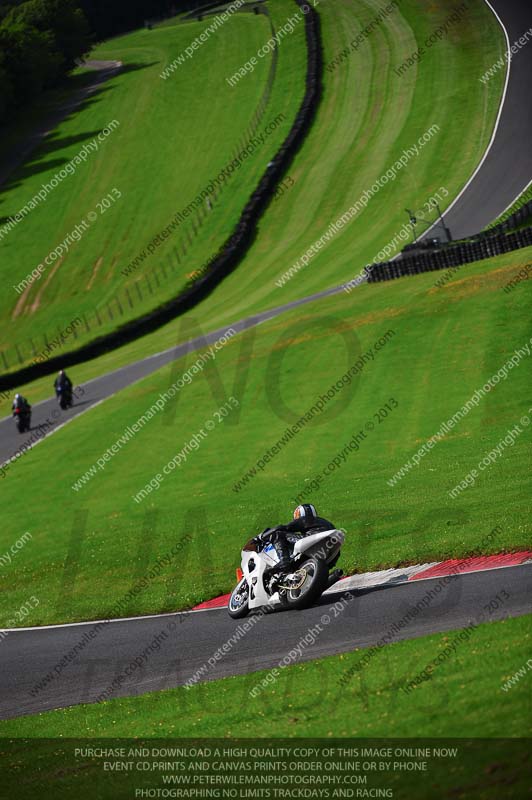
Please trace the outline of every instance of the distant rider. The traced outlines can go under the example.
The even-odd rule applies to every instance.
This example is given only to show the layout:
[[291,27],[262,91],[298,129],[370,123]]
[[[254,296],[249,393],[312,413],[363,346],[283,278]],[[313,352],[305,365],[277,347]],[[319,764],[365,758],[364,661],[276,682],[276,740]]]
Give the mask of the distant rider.
[[65,372],[62,368],[59,372],[54,382],[54,387],[57,397],[60,393],[64,393],[71,398],[72,392],[72,383]]
[[28,401],[21,394],[17,393],[13,401],[12,406],[13,415],[15,411],[18,408],[22,413],[27,414],[31,411],[31,407]]
[[289,566],[291,561],[291,544],[287,539],[287,535],[294,534],[310,535],[314,533],[335,529],[335,525],[326,519],[318,516],[313,504],[303,504],[297,506],[293,513],[293,520],[285,525],[281,525],[264,530],[257,538],[261,542],[271,542],[274,546],[279,559],[276,569],[286,570]]

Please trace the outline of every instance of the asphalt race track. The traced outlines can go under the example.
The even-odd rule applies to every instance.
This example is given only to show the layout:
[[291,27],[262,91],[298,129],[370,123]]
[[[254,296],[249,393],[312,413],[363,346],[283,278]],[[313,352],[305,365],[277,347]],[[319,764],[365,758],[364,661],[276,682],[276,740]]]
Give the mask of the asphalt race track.
[[[101,628],[76,659],[58,672],[40,691],[30,692],[94,626],[94,622],[32,630],[12,630],[0,643],[3,664],[0,679],[0,717],[7,718],[94,701],[162,631],[166,635],[159,651],[152,653],[147,663],[127,677],[111,696],[130,696],[183,684],[233,635],[239,623],[231,620],[224,609],[197,612],[113,621]],[[532,73],[532,42],[513,58],[507,94],[495,138],[482,167],[445,217],[455,239],[478,232],[503,212],[532,180],[532,104],[530,100],[530,77]],[[8,461],[22,445],[39,440],[39,427],[48,422],[47,434],[119,391],[190,352],[207,348],[230,327],[239,332],[301,305],[342,291],[342,285],[261,313],[122,368],[84,384],[83,393],[71,410],[60,412],[54,397],[33,406],[32,433],[20,436],[9,416],[0,421],[0,465]],[[488,618],[494,620],[531,613],[532,566],[528,565],[469,574],[454,578],[439,600],[420,613],[395,639],[416,638],[434,632],[461,629],[472,622],[487,621],[482,607],[504,588],[511,596],[507,603]],[[436,579],[368,590],[354,597],[339,617],[325,626],[314,644],[305,648],[300,660],[304,661],[371,646],[424,595]],[[275,667],[327,611],[336,598],[329,596],[321,605],[302,612],[283,612],[260,617],[250,631],[204,674],[206,680]],[[491,0],[506,26],[511,44],[532,27],[532,6],[522,0]]]
[[[254,619],[256,623],[201,677],[206,680],[273,668],[319,623],[322,628],[313,645],[304,647],[299,662],[375,645],[440,579],[414,581],[397,586],[380,587],[357,593],[332,594],[322,598],[320,604],[304,611],[286,611],[232,620],[225,609],[183,613],[114,621],[98,629],[75,660],[56,670],[53,679],[38,693],[34,688],[89,631],[94,631],[95,622],[40,629],[14,630],[1,642],[2,666],[0,677],[0,718],[8,718],[93,701],[159,636],[160,647],[114,691],[111,696],[131,696],[184,684],[234,635],[239,625]],[[455,576],[434,600],[391,639],[398,640],[457,629],[481,622],[528,614],[532,611],[532,564]],[[484,607],[503,589],[509,596],[499,610],[489,614]],[[351,598],[335,618],[331,606],[343,597]],[[426,664],[416,664],[408,675],[393,678],[411,680]],[[374,657],[385,658],[385,648]],[[325,614],[331,623],[322,622]]]
[[[530,100],[530,84],[532,76],[532,43],[530,39],[512,59],[508,89],[493,144],[481,168],[465,191],[444,215],[446,225],[450,228],[453,239],[465,238],[481,231],[508,209],[532,180],[532,104]],[[532,5],[522,0],[489,0],[506,28],[511,46],[532,27]],[[430,235],[444,237],[440,226],[431,229]],[[472,80],[479,80],[480,76],[472,76]]]

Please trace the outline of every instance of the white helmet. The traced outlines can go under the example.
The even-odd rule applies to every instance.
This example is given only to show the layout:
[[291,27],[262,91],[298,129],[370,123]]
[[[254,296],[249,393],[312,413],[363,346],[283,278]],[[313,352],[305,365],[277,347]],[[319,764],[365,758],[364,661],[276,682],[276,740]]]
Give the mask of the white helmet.
[[297,506],[293,514],[293,520],[302,518],[307,519],[317,518],[317,513],[315,507],[311,504],[303,504]]

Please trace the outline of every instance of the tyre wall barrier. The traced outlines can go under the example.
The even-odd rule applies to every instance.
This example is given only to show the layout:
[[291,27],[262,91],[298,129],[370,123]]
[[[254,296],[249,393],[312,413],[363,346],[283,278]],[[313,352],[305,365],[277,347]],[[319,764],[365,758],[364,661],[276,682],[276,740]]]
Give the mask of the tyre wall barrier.
[[527,247],[532,246],[532,226],[509,234],[497,233],[490,236],[483,236],[474,240],[445,245],[438,249],[410,255],[406,255],[391,262],[383,262],[369,266],[368,282],[373,283],[426,272],[441,270],[479,261]]

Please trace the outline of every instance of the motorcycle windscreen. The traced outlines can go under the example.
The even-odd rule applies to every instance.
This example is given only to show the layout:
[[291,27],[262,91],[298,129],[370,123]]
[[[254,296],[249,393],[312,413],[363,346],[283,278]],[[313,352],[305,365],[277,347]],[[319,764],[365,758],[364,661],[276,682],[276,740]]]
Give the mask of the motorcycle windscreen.
[[279,557],[275,548],[272,543],[267,544],[262,552],[262,554],[271,566],[279,562]]

